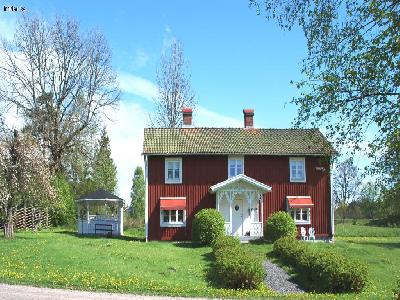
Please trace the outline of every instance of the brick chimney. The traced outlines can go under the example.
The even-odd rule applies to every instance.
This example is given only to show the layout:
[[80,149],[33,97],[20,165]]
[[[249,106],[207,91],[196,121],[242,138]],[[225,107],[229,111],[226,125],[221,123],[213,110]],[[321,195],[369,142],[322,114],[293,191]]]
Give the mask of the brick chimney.
[[254,109],[243,109],[244,119],[244,128],[253,128],[253,123]]
[[185,107],[183,108],[182,109],[183,119],[183,123],[182,127],[186,128],[188,127],[192,127],[192,109],[190,108]]

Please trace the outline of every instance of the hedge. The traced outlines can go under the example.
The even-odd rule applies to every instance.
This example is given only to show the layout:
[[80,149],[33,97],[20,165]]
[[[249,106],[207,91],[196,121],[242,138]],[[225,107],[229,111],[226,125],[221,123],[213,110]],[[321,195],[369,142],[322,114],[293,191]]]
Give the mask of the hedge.
[[297,228],[293,219],[287,212],[279,211],[272,214],[268,219],[266,225],[264,229],[264,238],[273,242],[278,239],[284,236],[296,237],[297,233]]
[[223,217],[220,212],[214,209],[203,209],[196,214],[192,224],[192,241],[200,243],[206,245],[211,245],[217,237],[225,234],[225,228],[224,226],[225,222]]
[[335,293],[342,292],[359,292],[364,288],[367,278],[367,267],[358,261],[351,259],[332,251],[311,249],[307,244],[290,237],[284,237],[275,241],[273,248],[274,254],[295,268],[301,275],[306,276],[307,280],[310,284],[312,289],[322,292],[331,292]]
[[263,281],[265,274],[261,259],[256,257],[255,257],[241,246],[239,240],[236,238],[228,236],[219,236],[213,244],[213,252],[215,259],[215,271],[220,281],[225,287],[232,288],[237,288],[250,289],[257,288]]

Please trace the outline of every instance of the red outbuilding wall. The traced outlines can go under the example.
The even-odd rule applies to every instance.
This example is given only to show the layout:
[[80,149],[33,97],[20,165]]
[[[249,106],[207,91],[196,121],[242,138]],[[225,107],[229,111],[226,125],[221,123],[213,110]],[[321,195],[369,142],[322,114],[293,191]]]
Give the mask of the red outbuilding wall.
[[[228,179],[228,156],[222,155],[188,155],[182,156],[182,184],[165,184],[164,171],[164,156],[148,156],[148,240],[191,240],[191,226],[195,213],[204,208],[216,208],[215,195],[209,192],[210,186]],[[272,187],[272,192],[264,194],[264,225],[269,215],[280,210],[286,210],[286,196],[311,196],[315,206],[311,210],[311,226],[315,228],[317,237],[331,237],[331,224],[330,175],[329,162],[325,159],[317,157],[306,157],[306,183],[289,183],[289,156],[252,156],[244,156],[244,174]],[[187,205],[186,211],[187,217],[187,227],[167,228],[160,227],[160,197],[186,197]],[[325,167],[325,171],[317,170],[316,167]]]

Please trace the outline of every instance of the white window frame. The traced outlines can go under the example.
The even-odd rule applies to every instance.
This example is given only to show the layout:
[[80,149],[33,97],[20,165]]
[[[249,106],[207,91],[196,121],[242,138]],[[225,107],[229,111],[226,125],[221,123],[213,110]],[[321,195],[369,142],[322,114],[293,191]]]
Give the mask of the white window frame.
[[[165,210],[161,209],[160,212],[160,227],[186,227],[186,210],[181,210],[183,209],[177,210]],[[169,212],[169,222],[164,222],[163,213],[163,211],[165,211]],[[184,221],[180,222],[177,221],[178,217],[178,211],[183,211],[183,220]],[[175,216],[175,220],[172,220],[173,216],[174,214]]]
[[237,161],[241,161],[242,165],[242,172],[241,174],[244,174],[244,157],[242,156],[229,156],[228,159],[228,178],[234,177],[235,176],[240,174],[238,174],[237,173],[237,164],[235,161],[235,175],[232,175],[230,172],[230,162],[233,160]]
[[[165,183],[168,184],[181,184],[182,182],[182,158],[165,158]],[[179,163],[179,178],[168,178],[168,163],[170,162],[174,163],[177,162]],[[174,173],[175,175],[175,172]]]
[[[300,182],[305,183],[306,181],[306,164],[305,157],[290,157],[289,160],[289,166],[290,178],[290,182]],[[295,162],[296,166],[296,172],[297,174],[297,163],[302,163],[303,165],[303,178],[298,178],[297,175],[296,176],[292,176],[295,174],[292,174],[292,166]]]
[[[311,208],[290,208],[289,211],[290,216],[292,217],[292,212],[294,212],[294,216],[293,218],[295,222],[296,225],[307,225],[311,224]],[[307,210],[307,220],[305,220],[299,219],[301,220],[296,219],[296,211],[298,210],[300,211],[300,215],[302,218],[302,214],[304,210]]]

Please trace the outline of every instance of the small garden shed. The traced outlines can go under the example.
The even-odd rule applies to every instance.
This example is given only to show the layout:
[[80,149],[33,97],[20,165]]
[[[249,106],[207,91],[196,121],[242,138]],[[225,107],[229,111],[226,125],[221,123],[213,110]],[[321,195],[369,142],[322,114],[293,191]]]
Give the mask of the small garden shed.
[[123,210],[124,200],[113,194],[104,190],[100,189],[81,197],[76,201],[78,213],[77,226],[79,234],[89,234],[110,235],[114,236],[123,235]]

